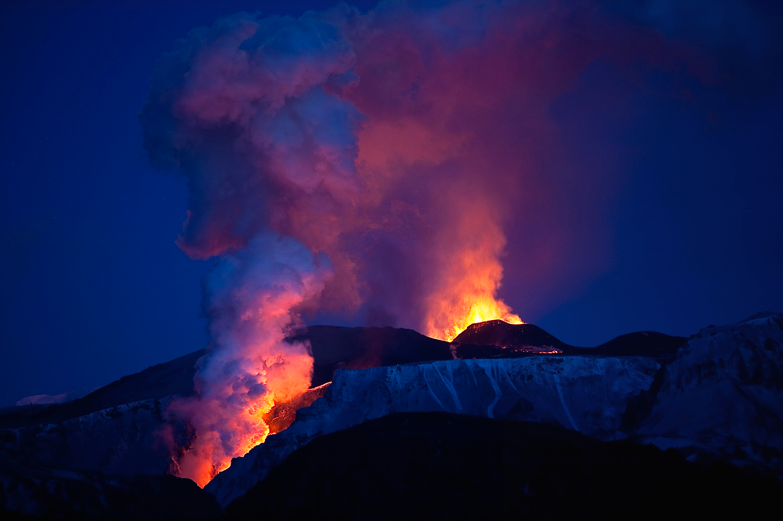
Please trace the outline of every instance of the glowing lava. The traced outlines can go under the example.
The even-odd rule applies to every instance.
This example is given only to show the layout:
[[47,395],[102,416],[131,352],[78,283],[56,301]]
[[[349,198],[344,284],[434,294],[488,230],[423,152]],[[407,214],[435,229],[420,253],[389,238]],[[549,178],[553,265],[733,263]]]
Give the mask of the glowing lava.
[[524,324],[520,317],[510,312],[510,308],[502,302],[490,297],[488,298],[481,298],[472,302],[466,303],[455,315],[451,324],[444,329],[437,331],[429,331],[429,336],[447,341],[451,341],[455,338],[472,324],[492,320],[499,319],[511,324]]
[[228,468],[233,458],[241,457],[266,439],[270,432],[271,412],[275,406],[291,402],[309,390],[314,362],[307,342],[286,342],[289,329],[302,324],[294,308],[320,292],[331,273],[330,266],[319,266],[311,252],[295,240],[269,233],[256,236],[242,251],[221,258],[205,280],[206,312],[209,316],[212,345],[198,363],[194,380],[196,396],[175,398],[167,407],[166,416],[187,425],[185,432],[194,433],[184,447],[172,436],[168,441],[173,453],[171,474],[191,479],[203,487],[218,473]]
[[497,294],[503,277],[503,268],[500,259],[506,243],[505,235],[496,220],[482,213],[482,206],[469,207],[470,211],[461,216],[454,231],[444,249],[450,248],[450,254],[441,259],[440,278],[426,302],[425,332],[428,336],[450,342],[472,324],[497,319],[513,324],[524,323]]

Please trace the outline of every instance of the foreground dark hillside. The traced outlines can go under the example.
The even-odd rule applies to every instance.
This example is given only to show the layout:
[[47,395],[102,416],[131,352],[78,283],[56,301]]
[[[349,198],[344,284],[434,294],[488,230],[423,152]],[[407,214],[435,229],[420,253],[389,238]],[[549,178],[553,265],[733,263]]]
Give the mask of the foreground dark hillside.
[[201,520],[214,519],[220,516],[222,509],[213,496],[202,490],[192,481],[168,475],[142,475],[129,476],[107,475],[97,472],[67,471],[24,465],[8,465],[5,461],[0,472],[0,519],[145,520]]
[[562,427],[528,422],[513,422],[444,413],[397,413],[321,437],[296,451],[244,496],[236,500],[226,510],[226,519],[572,519],[598,516],[602,519],[658,518],[718,518],[765,519],[777,518],[779,498],[783,496],[783,483],[773,478],[747,473],[727,464],[700,466],[688,462],[677,452],[629,442],[601,442]]

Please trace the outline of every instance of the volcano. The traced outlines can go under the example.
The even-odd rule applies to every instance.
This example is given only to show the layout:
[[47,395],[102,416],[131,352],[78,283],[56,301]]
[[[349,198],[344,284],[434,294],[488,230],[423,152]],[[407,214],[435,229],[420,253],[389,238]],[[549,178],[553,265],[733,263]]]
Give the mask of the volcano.
[[[173,430],[164,410],[173,397],[192,395],[195,367],[202,350],[128,376],[69,403],[12,407],[0,411],[2,509],[34,515],[94,518],[211,518],[222,514],[242,519],[264,502],[283,519],[322,508],[324,512],[356,512],[355,517],[368,517],[373,501],[426,511],[454,507],[466,514],[480,508],[496,508],[499,518],[523,511],[546,517],[566,515],[563,497],[574,497],[571,507],[591,511],[615,497],[615,515],[633,502],[680,498],[685,483],[693,483],[689,501],[714,503],[727,487],[748,492],[757,506],[780,492],[783,473],[783,314],[762,314],[736,324],[706,328],[689,338],[646,332],[627,334],[595,347],[570,346],[535,325],[491,321],[472,325],[449,344],[406,329],[314,326],[295,331],[287,342],[309,341],[314,361],[312,388],[295,399],[275,406],[267,418],[273,434],[201,489],[186,480],[167,475],[172,456],[160,438],[167,428],[184,448],[195,432]],[[339,475],[341,484],[367,476],[366,494],[338,496],[328,493],[330,475]],[[580,492],[577,475],[608,477],[589,493]],[[645,486],[633,492],[614,475],[637,476]],[[453,473],[471,478],[453,483]],[[301,506],[284,513],[292,501]],[[518,470],[509,478],[508,464]],[[179,503],[195,508],[177,510]]]
[[[665,359],[671,358],[688,339],[681,337],[672,336],[650,331],[636,332],[620,336],[596,347],[585,348],[568,345],[533,324],[510,324],[500,320],[492,320],[471,325],[454,339],[453,343],[458,345],[457,351],[464,358],[479,358],[497,356],[510,357],[515,355],[534,354],[597,355],[608,356],[641,356]],[[487,350],[487,346],[500,347],[503,351]]]

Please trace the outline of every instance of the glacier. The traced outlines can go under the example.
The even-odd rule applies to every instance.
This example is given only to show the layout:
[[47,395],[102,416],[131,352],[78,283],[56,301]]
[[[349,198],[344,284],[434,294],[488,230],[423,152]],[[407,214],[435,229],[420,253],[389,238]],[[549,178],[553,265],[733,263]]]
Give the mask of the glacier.
[[618,431],[622,415],[629,400],[643,390],[649,388],[660,365],[655,359],[642,357],[553,356],[537,356],[525,358],[457,360],[371,368],[360,370],[338,370],[325,396],[309,407],[298,411],[296,421],[286,430],[270,437],[243,457],[234,459],[230,466],[205,487],[224,506],[243,494],[292,452],[317,437],[395,412],[448,412],[502,419],[535,421],[563,426],[599,439],[614,439],[625,436]]
[[693,460],[718,458],[739,466],[750,466],[783,477],[783,314],[762,314],[735,324],[705,328],[691,338],[659,377],[659,390],[651,400],[652,406],[649,415],[634,429],[639,441],[654,444],[661,448],[675,447]]

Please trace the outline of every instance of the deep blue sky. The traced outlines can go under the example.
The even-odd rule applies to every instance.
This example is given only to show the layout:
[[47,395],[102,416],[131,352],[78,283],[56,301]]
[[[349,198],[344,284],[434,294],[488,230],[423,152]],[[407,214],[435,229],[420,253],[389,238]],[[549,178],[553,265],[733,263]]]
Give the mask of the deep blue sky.
[[[186,212],[186,192],[183,179],[151,169],[142,148],[138,113],[148,93],[155,60],[193,27],[211,24],[219,16],[242,10],[297,14],[332,2],[288,1],[284,10],[265,2],[222,2],[196,8],[197,2],[169,3],[165,10],[138,2],[73,2],[70,9],[52,8],[63,2],[19,2],[33,9],[4,7],[0,13],[0,55],[2,120],[0,130],[0,407],[32,394],[53,394],[84,386],[99,386],[128,374],[206,346],[205,320],[200,317],[200,280],[210,263],[191,260],[173,244]],[[524,316],[567,342],[590,346],[634,330],[653,330],[686,336],[707,325],[735,321],[761,310],[783,310],[783,91],[779,69],[709,94],[707,103],[701,105],[620,86],[615,112],[634,111],[632,122],[613,127],[612,113],[569,119],[569,106],[584,106],[613,74],[598,68],[588,71],[578,89],[551,109],[587,160],[609,142],[621,147],[625,156],[618,189],[609,199],[611,260],[602,274],[575,289],[550,309],[534,310]],[[364,9],[375,2],[352,2]],[[503,295],[514,305],[515,296]]]

